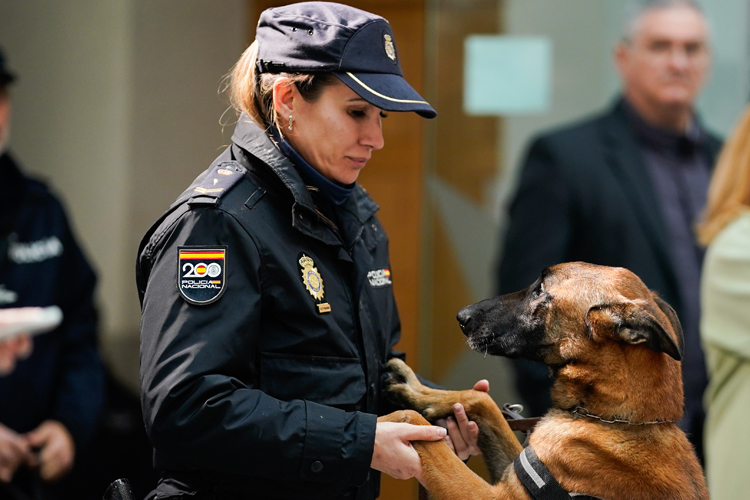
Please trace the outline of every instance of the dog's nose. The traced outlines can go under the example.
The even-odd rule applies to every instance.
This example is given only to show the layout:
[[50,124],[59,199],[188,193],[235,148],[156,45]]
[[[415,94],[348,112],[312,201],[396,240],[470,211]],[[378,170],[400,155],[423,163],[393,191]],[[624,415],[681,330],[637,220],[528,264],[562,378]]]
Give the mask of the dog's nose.
[[465,330],[471,321],[472,317],[472,313],[469,307],[462,308],[457,314],[457,320],[462,330]]

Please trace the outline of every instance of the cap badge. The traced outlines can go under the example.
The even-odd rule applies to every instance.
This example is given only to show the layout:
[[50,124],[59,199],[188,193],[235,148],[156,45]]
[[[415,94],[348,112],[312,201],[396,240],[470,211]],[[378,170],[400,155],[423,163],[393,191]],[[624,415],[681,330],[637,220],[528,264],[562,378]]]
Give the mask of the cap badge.
[[324,298],[324,286],[322,276],[314,265],[313,259],[302,253],[299,262],[303,283],[310,294],[316,301],[316,305],[319,313],[325,313],[331,310],[330,304],[321,302]]
[[395,47],[393,43],[392,38],[389,34],[384,34],[385,46],[385,51],[387,56],[392,60],[396,60],[396,54]]

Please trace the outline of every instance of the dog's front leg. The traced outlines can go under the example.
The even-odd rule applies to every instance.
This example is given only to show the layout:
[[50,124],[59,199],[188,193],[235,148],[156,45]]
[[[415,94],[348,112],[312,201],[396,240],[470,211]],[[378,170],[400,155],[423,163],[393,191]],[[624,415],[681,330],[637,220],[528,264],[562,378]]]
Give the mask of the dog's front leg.
[[[411,443],[421,458],[422,470],[422,484],[429,493],[430,500],[486,500],[498,498],[493,491],[492,486],[466,466],[450,448],[445,441],[416,441]],[[403,422],[418,425],[431,425],[426,419],[414,411],[410,410],[401,410],[378,418],[378,422]]]
[[432,389],[421,384],[411,369],[399,359],[391,359],[387,365],[388,375],[386,387],[388,397],[396,403],[419,412],[430,421],[433,421],[453,415],[453,405],[458,402],[463,405],[469,418],[477,423],[479,430],[478,443],[493,484],[500,481],[505,470],[522,451],[522,447],[500,410],[490,396],[483,392],[470,390],[464,391],[445,391]]

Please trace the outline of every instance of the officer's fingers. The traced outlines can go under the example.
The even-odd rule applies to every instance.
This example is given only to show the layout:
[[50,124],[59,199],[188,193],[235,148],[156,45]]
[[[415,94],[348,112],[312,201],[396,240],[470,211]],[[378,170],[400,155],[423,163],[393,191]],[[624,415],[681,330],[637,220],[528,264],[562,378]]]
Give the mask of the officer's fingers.
[[489,390],[489,381],[486,379],[481,379],[483,380],[480,380],[474,385],[473,389],[477,391],[486,392],[490,391]]
[[[455,404],[454,410],[458,427],[462,438],[466,445],[466,449],[465,451],[467,455],[477,455],[482,454],[478,444],[479,429],[477,424],[469,419],[463,406],[459,404]],[[464,459],[469,457],[461,457]]]
[[447,434],[447,430],[439,426],[429,425],[410,425],[404,428],[402,437],[410,441],[435,441],[443,439]]
[[463,439],[467,443],[475,442],[478,435],[476,424],[470,421],[466,413],[464,408],[460,403],[456,403],[453,408],[454,409],[455,421]]
[[444,440],[454,454],[458,455],[458,453],[450,436],[451,435],[447,435],[444,439]]
[[448,418],[448,426],[449,436],[453,443],[454,453],[462,460],[468,459],[472,454],[476,454],[472,445],[472,443],[465,438],[460,427],[453,418]]

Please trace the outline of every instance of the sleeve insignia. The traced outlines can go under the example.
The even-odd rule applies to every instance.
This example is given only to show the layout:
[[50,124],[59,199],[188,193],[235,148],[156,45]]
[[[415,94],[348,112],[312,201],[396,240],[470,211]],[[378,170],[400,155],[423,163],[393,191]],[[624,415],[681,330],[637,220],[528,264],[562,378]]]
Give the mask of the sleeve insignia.
[[183,298],[188,302],[195,305],[206,305],[217,301],[225,291],[226,275],[226,246],[209,247],[195,246],[178,247],[179,256],[178,261],[178,288]]

